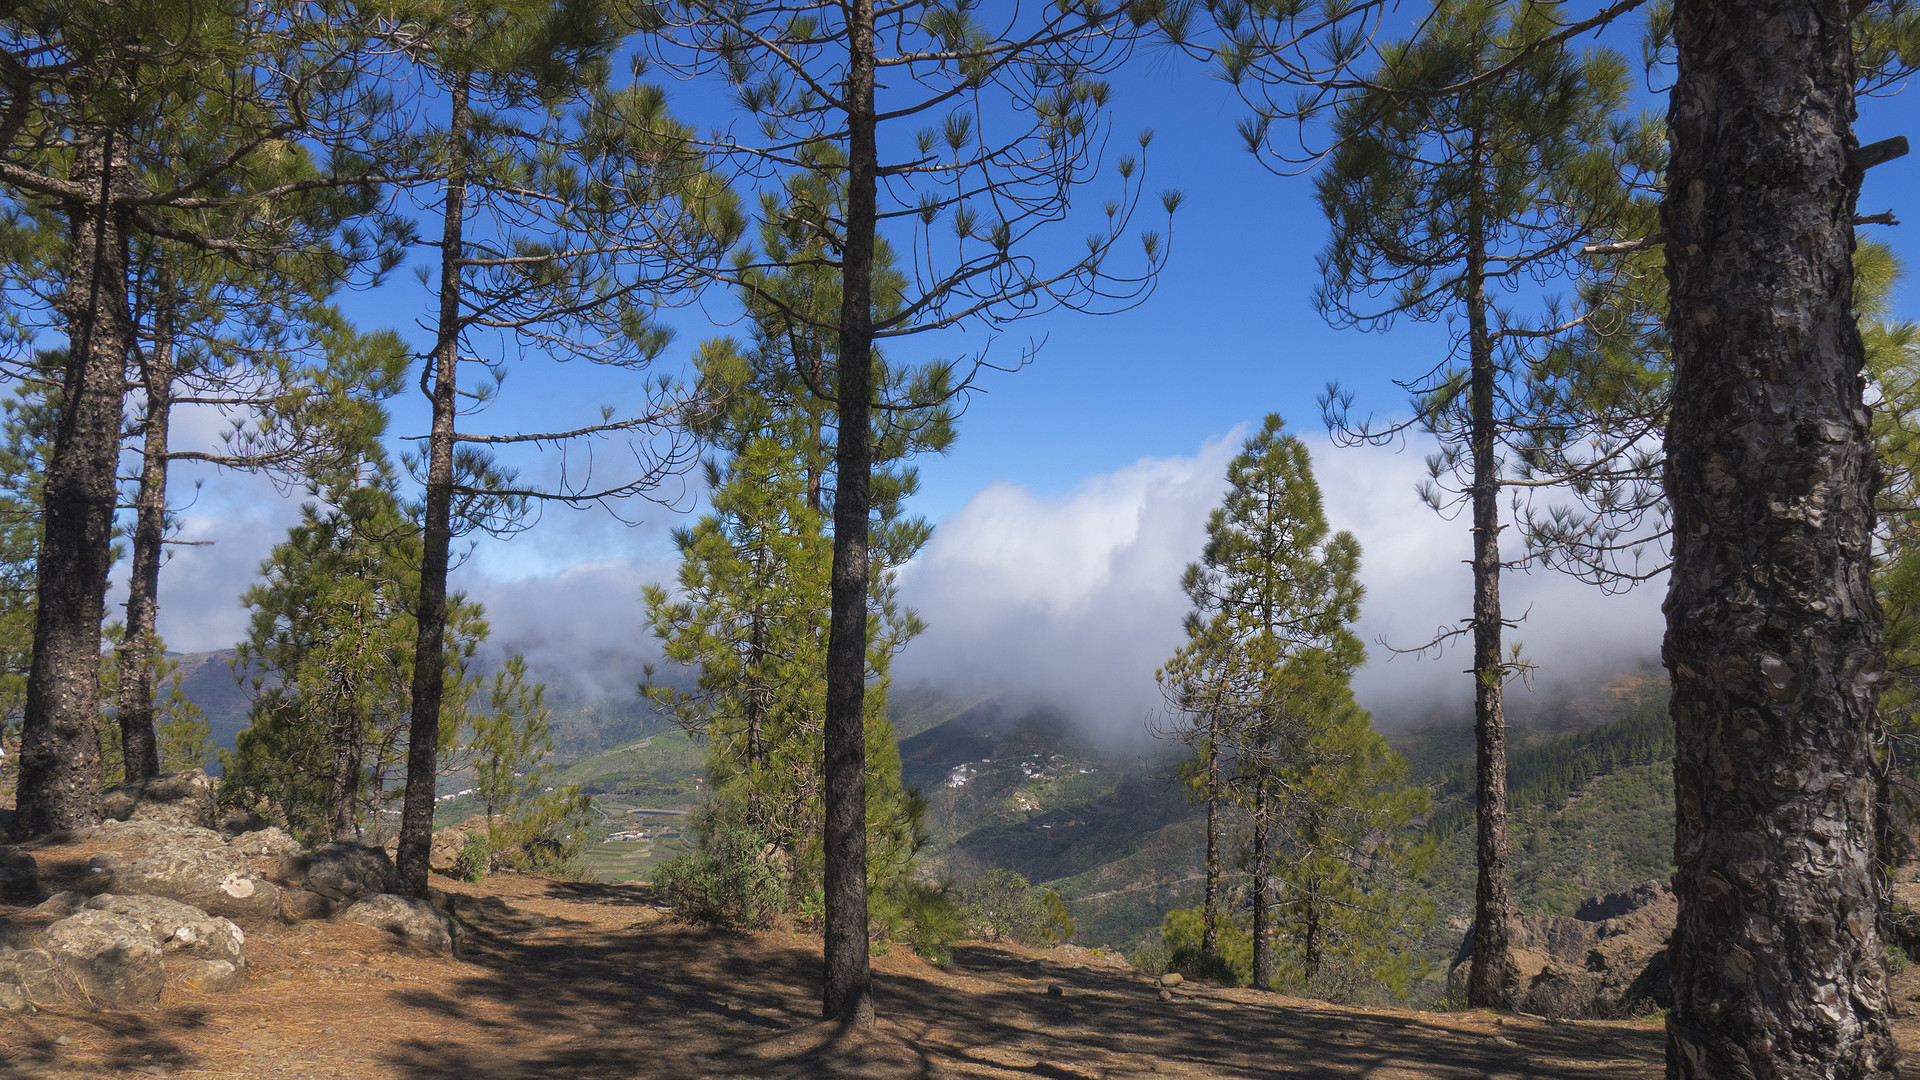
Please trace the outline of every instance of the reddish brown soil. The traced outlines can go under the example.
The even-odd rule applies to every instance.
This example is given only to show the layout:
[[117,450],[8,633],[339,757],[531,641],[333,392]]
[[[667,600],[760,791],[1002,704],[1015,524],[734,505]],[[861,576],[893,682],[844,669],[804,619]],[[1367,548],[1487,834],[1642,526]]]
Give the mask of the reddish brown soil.
[[[677,925],[656,908],[644,887],[580,884],[504,876],[476,886],[437,879],[472,928],[471,950],[459,959],[420,955],[379,931],[340,922],[246,925],[250,977],[240,990],[212,997],[174,988],[151,1010],[95,1012],[77,1001],[0,1017],[0,1080],[142,1076],[425,1080],[801,1078],[1233,1078],[1321,1077],[1604,1080],[1661,1076],[1663,1038],[1658,1022],[1560,1022],[1472,1013],[1347,1008],[1251,991],[1184,987],[1163,1002],[1150,978],[1081,950],[1032,951],[966,946],[951,969],[941,970],[897,949],[875,961],[880,1022],[876,1032],[846,1039],[817,1021],[818,938],[775,932],[734,936]],[[91,848],[83,844],[36,851],[52,888],[78,872]],[[1916,1047],[1920,1029],[1903,1019],[1902,1042]],[[1917,988],[1910,972],[1901,982],[1903,1003]],[[0,915],[21,921],[24,911],[0,907]]]

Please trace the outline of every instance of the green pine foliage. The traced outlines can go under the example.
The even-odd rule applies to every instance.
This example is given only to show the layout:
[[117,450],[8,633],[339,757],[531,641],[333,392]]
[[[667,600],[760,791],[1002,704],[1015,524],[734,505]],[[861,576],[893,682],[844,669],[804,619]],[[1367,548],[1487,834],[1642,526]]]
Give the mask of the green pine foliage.
[[[1195,606],[1186,621],[1188,640],[1160,673],[1169,698],[1185,719],[1173,734],[1193,747],[1199,766],[1188,773],[1203,782],[1218,769],[1208,758],[1220,754],[1231,762],[1225,785],[1247,820],[1250,840],[1240,859],[1253,881],[1237,901],[1250,907],[1246,929],[1251,941],[1250,978],[1261,984],[1316,989],[1330,977],[1379,981],[1401,997],[1420,972],[1401,943],[1421,935],[1432,918],[1432,907],[1408,885],[1430,861],[1433,847],[1410,828],[1429,808],[1426,789],[1406,783],[1407,764],[1371,726],[1369,715],[1354,702],[1349,681],[1366,652],[1349,625],[1359,616],[1358,543],[1350,533],[1329,530],[1305,445],[1271,415],[1228,468],[1229,493],[1209,518],[1202,560],[1188,567],[1181,583]],[[1237,915],[1203,908],[1196,946],[1205,951]]]
[[[418,589],[419,537],[395,491],[395,478],[383,455],[373,451],[350,469],[315,480],[300,521],[262,564],[262,579],[241,598],[252,611],[248,638],[237,646],[234,668],[252,698],[249,723],[224,761],[223,800],[261,807],[303,839],[345,839],[361,835],[383,807],[391,783],[402,771],[416,633],[410,607]],[[461,718],[471,693],[466,663],[488,631],[477,604],[450,604],[446,715]],[[446,723],[441,729],[449,750],[458,723]]]
[[[711,404],[696,426],[714,453],[705,466],[711,512],[673,536],[682,560],[675,590],[653,585],[644,592],[648,626],[689,684],[651,678],[641,692],[708,746],[714,822],[702,835],[721,838],[741,831],[760,838],[775,851],[790,911],[820,889],[824,870],[824,725],[832,543],[833,379],[837,341],[821,329],[840,305],[838,279],[813,259],[825,257],[818,238],[799,243],[772,225],[760,237],[766,263],[786,265],[782,272],[747,271],[743,297],[754,320],[750,345],[724,339],[707,343],[698,356],[700,397]],[[894,571],[924,545],[932,528],[902,508],[917,488],[917,473],[901,461],[911,453],[944,449],[952,439],[952,411],[935,407],[876,411],[865,716],[867,859],[871,923],[884,934],[907,924],[912,910],[932,910],[933,900],[912,890],[913,857],[925,840],[924,800],[901,784],[899,750],[886,710],[891,658],[924,624],[897,600]],[[942,401],[940,365],[918,373],[875,357],[875,382],[881,394]],[[827,213],[838,204],[839,191],[802,177],[789,195],[796,212]],[[902,280],[888,268],[876,277],[876,309],[896,311]]]
[[[1564,807],[1569,797],[1587,789],[1593,780],[1634,767],[1671,762],[1675,751],[1675,727],[1666,709],[1663,694],[1641,694],[1625,716],[1588,731],[1573,733],[1511,751],[1508,764],[1509,803],[1514,808],[1542,807],[1552,811]],[[1472,762],[1461,762],[1444,771],[1433,783],[1434,795],[1444,805],[1430,818],[1427,831],[1440,840],[1473,825],[1475,785]]]
[[19,722],[24,706],[26,677],[32,649],[41,517],[41,484],[60,409],[59,371],[65,364],[64,352],[42,352],[36,356],[30,378],[16,382],[0,405],[0,732]]

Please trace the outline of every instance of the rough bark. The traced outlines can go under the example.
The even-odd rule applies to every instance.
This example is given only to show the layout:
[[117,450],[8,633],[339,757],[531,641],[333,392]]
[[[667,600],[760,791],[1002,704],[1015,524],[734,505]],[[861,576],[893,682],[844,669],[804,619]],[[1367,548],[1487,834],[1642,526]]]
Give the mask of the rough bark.
[[100,635],[111,556],[111,528],[117,500],[116,473],[126,362],[134,335],[127,301],[127,213],[119,202],[126,189],[126,153],[118,131],[99,132],[79,148],[73,176],[94,188],[98,195],[64,206],[70,230],[70,264],[64,308],[68,323],[69,354],[63,382],[64,404],[44,478],[43,536],[39,555],[33,654],[26,686],[14,836],[22,838],[93,824],[100,820]]
[[1219,849],[1219,806],[1221,799],[1217,710],[1209,712],[1206,751],[1206,834],[1202,948],[1209,955],[1218,955],[1220,872]]
[[869,570],[868,527],[871,475],[871,282],[877,214],[874,24],[873,0],[856,0],[847,7],[849,60],[846,86],[848,133],[847,208],[837,380],[837,430],[824,754],[825,866],[823,1017],[854,1027],[871,1027],[874,1021],[867,920],[864,710]]
[[[1494,368],[1485,285],[1486,230],[1479,213],[1469,219],[1467,288],[1470,364],[1470,423],[1473,603],[1472,627],[1475,692],[1477,882],[1472,951],[1467,990],[1470,1005],[1485,1007],[1506,1006],[1513,904],[1510,893],[1506,734],[1503,703],[1502,614],[1500,597],[1499,506],[1500,480],[1496,441]],[[1477,137],[1471,152],[1477,177],[1483,142]]]
[[1851,223],[1860,176],[1850,169],[1853,71],[1846,0],[1682,0],[1675,6],[1678,70],[1669,115],[1672,151],[1663,217],[1676,374],[1665,473],[1675,524],[1665,647],[1678,740],[1675,766],[1678,923],[1673,938],[1667,1074],[1674,1079],[1893,1077],[1897,1069],[1873,882],[1874,754],[1880,615],[1869,578],[1874,460],[1863,393],[1861,343],[1852,314]]
[[418,600],[415,610],[417,633],[412,679],[406,780],[396,864],[404,890],[424,898],[428,887],[445,659],[444,649],[452,517],[454,436],[457,416],[456,379],[457,375],[466,179],[465,145],[468,122],[468,77],[455,78],[451,91],[448,178],[445,192],[438,334],[429,389],[432,413],[428,444],[422,528],[423,547]]
[[141,358],[141,379],[145,397],[141,470],[137,497],[124,636],[119,648],[119,682],[116,707],[127,781],[156,777],[160,771],[154,709],[158,587],[165,537],[171,395],[174,372],[174,314],[167,281],[162,280],[155,291],[153,342]]
[[1253,830],[1251,860],[1253,905],[1252,920],[1253,951],[1252,960],[1252,983],[1256,989],[1271,989],[1275,975],[1271,934],[1271,812],[1267,781],[1268,765],[1264,759],[1258,765],[1261,771],[1256,782],[1253,798]]

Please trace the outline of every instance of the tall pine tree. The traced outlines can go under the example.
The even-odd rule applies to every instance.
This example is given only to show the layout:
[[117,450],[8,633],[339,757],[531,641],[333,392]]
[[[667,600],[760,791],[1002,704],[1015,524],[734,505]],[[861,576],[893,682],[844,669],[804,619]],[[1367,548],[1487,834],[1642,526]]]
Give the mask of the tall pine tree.
[[[1568,22],[1557,4],[1440,0],[1416,38],[1385,48],[1375,86],[1341,101],[1334,111],[1335,150],[1318,183],[1320,201],[1335,228],[1323,259],[1319,306],[1334,324],[1384,329],[1398,318],[1457,320],[1453,350],[1421,376],[1399,383],[1413,395],[1414,421],[1440,441],[1423,494],[1438,511],[1467,506],[1472,530],[1472,612],[1464,624],[1430,644],[1471,636],[1478,785],[1478,876],[1469,999],[1478,1005],[1506,1002],[1513,906],[1508,863],[1504,686],[1521,668],[1503,647],[1501,497],[1518,451],[1536,439],[1541,424],[1560,422],[1529,411],[1527,361],[1559,319],[1527,316],[1499,296],[1575,270],[1579,242],[1607,235],[1631,205],[1610,146],[1628,130],[1617,125],[1627,89],[1625,63],[1612,53],[1540,46]],[[1401,431],[1348,423],[1348,398],[1331,389],[1327,406],[1336,430],[1361,439],[1394,438]]]

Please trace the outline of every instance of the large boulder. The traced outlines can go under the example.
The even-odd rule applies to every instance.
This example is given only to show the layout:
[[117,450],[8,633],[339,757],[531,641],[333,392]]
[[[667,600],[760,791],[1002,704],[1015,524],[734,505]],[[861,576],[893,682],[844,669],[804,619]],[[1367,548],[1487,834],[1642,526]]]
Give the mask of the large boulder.
[[362,899],[339,914],[341,919],[387,930],[406,943],[433,953],[446,954],[454,951],[456,925],[426,900],[391,894],[379,894]]
[[91,898],[65,891],[43,903],[37,910],[66,915],[35,938],[39,948],[0,952],[0,1008],[21,1008],[25,1003],[49,1002],[64,981],[95,1007],[128,1008],[156,1004],[169,975],[187,988],[208,992],[230,989],[244,978],[244,933],[232,922],[179,902],[156,896],[100,894]]
[[94,834],[94,840],[139,840],[141,853],[102,852],[90,861],[101,889],[118,894],[144,894],[167,897],[227,918],[262,918],[279,916],[281,905],[279,889],[247,859],[229,849],[221,835],[208,829],[148,821],[103,824]]
[[311,851],[297,852],[283,858],[277,878],[288,892],[285,906],[288,913],[298,918],[324,918],[366,897],[388,893],[397,887],[397,875],[391,859],[383,849],[345,842],[335,842],[323,845]]
[[161,947],[139,921],[106,911],[83,910],[50,926],[41,936],[42,945],[60,971],[76,983],[85,999],[95,1007],[128,1008],[157,1004],[165,982]]
[[182,772],[116,785],[107,789],[102,795],[102,812],[106,818],[123,821],[154,821],[213,829],[219,821],[215,781],[201,769],[196,768]]
[[26,900],[38,897],[40,890],[36,861],[29,853],[18,847],[0,844],[0,900]]
[[152,937],[168,957],[191,958],[243,962],[244,932],[230,920],[209,914],[195,907],[162,897],[101,894],[87,900],[81,911],[104,911],[133,921]]
[[[1677,904],[1668,885],[1652,880],[1623,892],[1588,899],[1573,916],[1521,915],[1516,919],[1505,988],[1515,1009],[1556,1018],[1628,1018],[1648,1014],[1671,1004],[1666,951],[1677,916]],[[1464,989],[1472,939],[1470,928],[1449,977],[1449,987]]]

